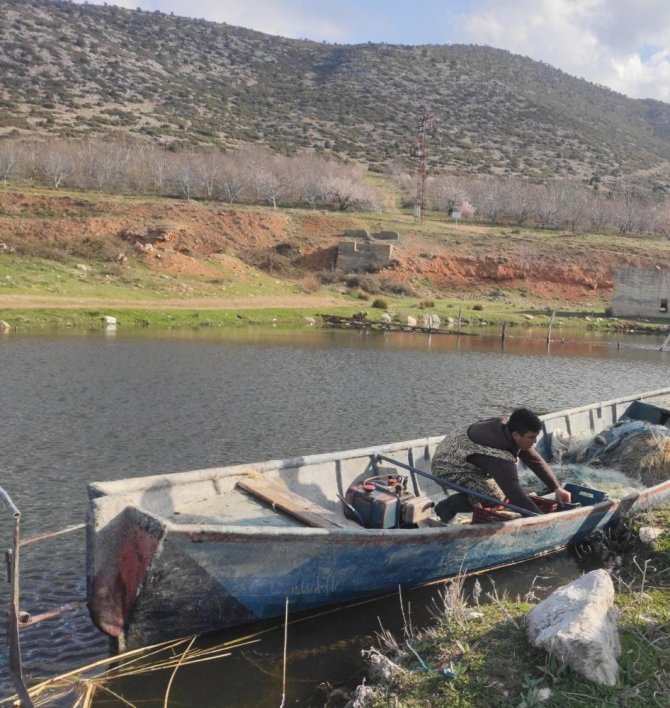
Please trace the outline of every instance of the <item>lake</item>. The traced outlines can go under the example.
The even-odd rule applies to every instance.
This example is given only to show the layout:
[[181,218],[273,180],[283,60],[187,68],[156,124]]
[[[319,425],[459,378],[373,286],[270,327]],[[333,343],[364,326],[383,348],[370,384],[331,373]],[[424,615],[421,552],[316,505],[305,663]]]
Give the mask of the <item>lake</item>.
[[[0,483],[21,511],[23,538],[85,521],[88,482],[332,451],[440,434],[450,428],[526,405],[540,413],[668,386],[670,353],[658,351],[663,338],[652,336],[585,337],[563,333],[548,346],[542,332],[524,331],[522,336],[464,336],[322,330],[308,327],[297,331],[280,329],[176,332],[11,334],[0,337],[1,438],[3,449]],[[84,534],[80,531],[25,547],[22,552],[22,608],[34,615],[85,596]],[[84,608],[21,632],[24,672],[29,682],[65,671],[108,654],[107,639],[92,626]],[[197,679],[202,696],[192,705],[261,705],[282,686],[275,667],[283,639],[275,628],[255,651],[223,660],[208,676],[226,687],[226,702],[207,679]],[[291,668],[305,673],[306,696],[321,679],[311,673],[333,663],[333,646],[347,647],[338,655],[339,677],[361,670],[357,642],[376,630],[360,623],[371,614],[369,605],[320,623],[303,622],[293,638],[303,653],[291,660]],[[162,706],[165,678],[145,678],[135,689],[143,700],[154,698]],[[5,549],[11,545],[13,520],[3,508],[0,536]],[[398,609],[395,601],[374,607],[391,622]],[[7,654],[2,643],[2,695],[12,692],[6,676]],[[292,704],[309,705],[294,677]],[[0,600],[6,608],[9,586],[2,583]],[[317,652],[324,657],[323,663],[306,661]],[[558,575],[562,560],[548,571]]]

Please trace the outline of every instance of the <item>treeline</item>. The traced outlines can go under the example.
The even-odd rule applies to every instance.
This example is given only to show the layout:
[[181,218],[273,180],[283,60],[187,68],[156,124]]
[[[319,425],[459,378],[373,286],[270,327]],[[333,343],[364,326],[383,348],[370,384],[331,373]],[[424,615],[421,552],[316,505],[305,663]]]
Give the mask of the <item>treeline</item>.
[[[153,144],[130,140],[32,140],[8,138],[0,141],[0,181],[23,180],[57,189],[63,187],[79,189],[225,201],[230,204],[248,203],[344,210],[379,210],[382,200],[377,190],[369,184],[367,171],[362,166],[309,152],[286,157],[258,145],[225,151],[214,148],[175,151]],[[464,177],[437,175],[428,177],[426,184],[426,207],[463,219],[475,219],[479,222],[562,229],[574,231],[632,233],[670,236],[670,203],[663,193],[654,192],[628,178],[619,178],[593,185],[563,179],[537,185],[522,178],[497,176]],[[400,189],[404,206],[412,207],[416,194],[416,176],[390,170],[386,178]]]
[[[656,193],[628,178],[618,178],[594,188],[576,181],[558,180],[542,184],[535,184],[522,178],[489,176],[472,178],[449,176],[436,176],[427,178],[426,187],[427,207],[466,219],[473,217],[482,222],[590,232],[611,232],[670,236],[670,203],[664,194]],[[406,205],[414,204],[416,190],[416,179],[407,173],[395,176],[403,192]]]
[[366,183],[366,172],[363,167],[310,153],[287,157],[255,145],[228,151],[211,148],[184,150],[177,152],[151,144],[133,141],[83,140],[54,139],[47,141],[31,141],[19,139],[0,140],[0,181],[23,180],[56,189],[64,187],[105,192],[121,192],[224,201],[228,203],[264,203],[274,206],[300,206],[320,208],[372,210],[379,208],[377,191]]

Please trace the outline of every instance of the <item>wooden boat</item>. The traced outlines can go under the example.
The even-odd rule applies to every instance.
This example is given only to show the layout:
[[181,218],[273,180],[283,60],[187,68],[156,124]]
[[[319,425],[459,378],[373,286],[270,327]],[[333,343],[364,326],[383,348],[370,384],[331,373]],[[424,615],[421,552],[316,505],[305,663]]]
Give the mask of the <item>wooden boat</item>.
[[[444,496],[443,488],[418,473],[429,471],[430,458],[441,436],[333,453],[89,484],[89,508],[87,524],[87,571],[89,611],[95,624],[125,648],[284,615],[287,600],[291,613],[358,599],[405,587],[412,587],[457,574],[495,567],[547,554],[584,539],[628,511],[669,503],[670,480],[618,500],[606,499],[570,510],[504,522],[448,525],[429,519],[406,528],[366,528],[345,515],[354,516],[344,499],[349,488],[372,474],[385,474],[371,463],[371,456],[381,454],[408,466],[406,498],[420,500],[413,512]],[[591,436],[624,417],[670,426],[670,392],[669,388],[543,415],[543,431],[536,448],[549,460],[551,434],[559,430]]]

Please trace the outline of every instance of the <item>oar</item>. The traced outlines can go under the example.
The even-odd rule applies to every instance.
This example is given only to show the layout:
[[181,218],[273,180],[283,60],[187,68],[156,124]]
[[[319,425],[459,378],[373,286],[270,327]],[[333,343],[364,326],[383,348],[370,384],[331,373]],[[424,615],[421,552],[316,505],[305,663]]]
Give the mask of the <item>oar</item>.
[[411,472],[432,480],[443,487],[458,491],[482,500],[492,505],[499,505],[511,510],[524,516],[531,517],[540,515],[538,513],[531,511],[472,490],[455,483],[448,481],[421,470],[413,466],[399,461],[384,455],[376,453],[370,456],[374,464],[383,460],[399,466]]

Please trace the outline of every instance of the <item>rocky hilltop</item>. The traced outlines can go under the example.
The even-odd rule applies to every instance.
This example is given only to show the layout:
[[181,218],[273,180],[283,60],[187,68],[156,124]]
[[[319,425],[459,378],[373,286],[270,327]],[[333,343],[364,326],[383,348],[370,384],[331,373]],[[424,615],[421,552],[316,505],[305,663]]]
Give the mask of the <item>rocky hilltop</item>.
[[210,145],[225,148],[247,144],[265,145],[285,155],[308,149],[352,159],[379,171],[397,163],[411,164],[410,151],[422,113],[434,116],[434,128],[429,137],[431,170],[457,173],[523,175],[537,181],[562,177],[595,184],[617,175],[638,175],[663,190],[668,187],[667,161],[670,156],[670,105],[656,101],[634,100],[567,74],[541,62],[490,47],[455,45],[410,46],[381,44],[337,45],[276,37],[238,27],[153,12],[57,0],[0,0],[0,136],[82,138],[104,135],[129,135],[153,142],[178,146]]

